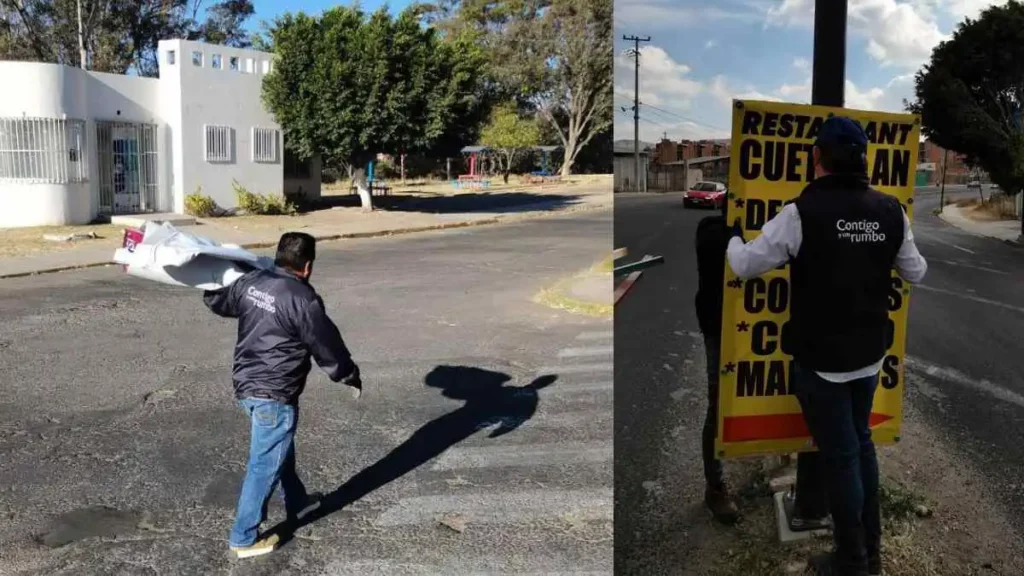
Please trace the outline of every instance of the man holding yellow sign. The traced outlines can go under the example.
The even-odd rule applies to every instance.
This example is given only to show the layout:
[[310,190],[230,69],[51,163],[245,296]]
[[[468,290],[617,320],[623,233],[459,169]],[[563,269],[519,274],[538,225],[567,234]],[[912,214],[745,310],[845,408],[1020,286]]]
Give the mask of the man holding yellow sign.
[[[754,314],[764,307],[777,314],[785,311],[787,299],[790,318],[780,326],[771,320],[738,323],[738,331],[750,333],[751,354],[765,356],[779,350],[794,357],[791,365],[777,364],[782,379],[772,377],[770,364],[740,358],[738,346],[723,355],[727,373],[735,374],[735,387],[727,391],[723,383],[723,399],[780,387],[776,393],[796,395],[807,427],[824,460],[834,531],[836,552],[815,561],[821,573],[879,574],[881,530],[878,497],[878,465],[871,433],[873,400],[896,333],[889,317],[893,288],[892,269],[910,284],[922,280],[927,266],[913,242],[909,218],[899,199],[871,187],[875,174],[881,173],[889,185],[893,174],[890,161],[881,172],[876,151],[873,175],[869,169],[869,136],[860,123],[847,117],[789,114],[746,108],[742,113],[741,134],[792,136],[799,132],[814,144],[766,142],[740,138],[733,173],[750,177],[755,170],[769,180],[802,181],[813,179],[795,200],[780,202],[781,210],[762,224],[758,237],[745,244],[744,229],[757,228],[753,206],[736,216],[727,254],[735,279],[726,279],[731,288],[769,272],[768,282],[747,284],[746,312]],[[723,413],[720,441],[772,439],[770,428],[792,426],[779,417],[728,420]],[[883,128],[892,142],[905,142],[915,126],[892,123]],[[734,337],[731,322],[736,313],[726,304],[723,341]],[[789,263],[789,280],[773,271]],[[730,218],[743,206],[743,198],[730,207]],[[874,141],[880,140],[882,127],[873,125]],[[801,155],[812,161],[802,166]],[[770,372],[758,379],[757,370]],[[785,370],[789,369],[787,392]],[[749,161],[759,155],[760,163]]]

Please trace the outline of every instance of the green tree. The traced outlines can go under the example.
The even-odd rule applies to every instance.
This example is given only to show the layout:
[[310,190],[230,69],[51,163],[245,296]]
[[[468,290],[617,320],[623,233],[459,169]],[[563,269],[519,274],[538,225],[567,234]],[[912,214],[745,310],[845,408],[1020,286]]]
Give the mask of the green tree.
[[276,59],[275,69],[263,82],[263,100],[285,131],[287,148],[304,159],[319,155],[328,169],[364,165],[382,152],[391,155],[429,153],[453,155],[474,136],[485,115],[480,72],[485,62],[481,50],[461,34],[442,42],[431,28],[422,27],[417,9],[409,8],[393,19],[384,8],[368,16],[357,8],[335,7],[317,17],[288,13],[270,26],[269,37]]
[[965,155],[969,164],[983,167],[1006,194],[1014,195],[1024,190],[1024,124],[1022,120],[1022,105],[1024,101],[1024,4],[1016,0],[1011,0],[1004,5],[992,7],[984,11],[977,20],[967,19],[957,29],[950,40],[943,42],[934,50],[930,62],[916,76],[916,100],[907,107],[921,116],[923,133],[938,145]]
[[534,120],[523,118],[514,103],[500,105],[494,109],[489,124],[483,128],[480,137],[480,143],[494,151],[497,155],[499,167],[503,176],[503,180],[507,184],[515,162],[523,153],[540,144],[540,130]]
[[[144,76],[154,76],[158,73],[157,44],[162,39],[181,38],[242,47],[250,45],[244,30],[245,21],[255,12],[251,0],[222,0],[218,2],[205,2],[201,0],[81,0],[82,10],[83,35],[90,69],[103,72],[124,73],[132,69]],[[0,60],[28,60],[78,66],[80,62],[78,42],[78,0],[0,0]],[[205,7],[206,19],[200,21],[198,14]]]
[[489,56],[487,73],[498,94],[503,97],[514,97],[530,106],[551,126],[563,148],[562,175],[569,175],[580,152],[596,137],[611,140],[608,128],[612,122],[612,0],[462,0],[454,10],[452,0],[443,0],[422,9],[427,21],[445,31],[470,30],[480,35],[480,42]]

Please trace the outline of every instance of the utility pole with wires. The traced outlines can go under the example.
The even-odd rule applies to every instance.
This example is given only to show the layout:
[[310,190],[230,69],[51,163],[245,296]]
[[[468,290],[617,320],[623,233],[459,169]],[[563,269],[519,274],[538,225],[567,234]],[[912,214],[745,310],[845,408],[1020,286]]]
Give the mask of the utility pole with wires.
[[635,71],[634,104],[633,108],[634,116],[634,184],[636,192],[641,192],[640,167],[639,114],[639,74],[640,42],[651,42],[650,36],[645,37],[631,36],[623,35],[625,41],[633,42],[634,46],[630,54],[634,57]]

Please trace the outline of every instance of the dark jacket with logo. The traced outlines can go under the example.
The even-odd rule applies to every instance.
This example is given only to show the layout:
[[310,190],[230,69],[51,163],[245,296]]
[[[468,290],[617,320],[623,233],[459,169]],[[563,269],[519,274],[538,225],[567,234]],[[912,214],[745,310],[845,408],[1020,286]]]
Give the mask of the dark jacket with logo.
[[359,387],[359,372],[336,326],[327,315],[323,301],[309,284],[283,270],[256,270],[246,274],[224,289],[204,292],[204,302],[211,311],[223,317],[238,319],[238,335],[234,355],[233,380],[236,398],[263,397],[293,404],[303,391],[313,358],[332,381]]
[[698,271],[698,289],[695,299],[695,304],[700,330],[706,339],[711,338],[718,340],[721,336],[721,326],[724,292],[724,279],[727,248],[731,233],[724,216],[710,216],[702,219],[697,226],[696,239],[696,247]]
[[796,202],[802,228],[802,239],[798,255],[791,261],[791,331],[794,358],[807,368],[821,372],[850,372],[869,366],[883,358],[887,349],[888,308],[892,269],[904,237],[904,211],[896,198],[870,188],[866,177],[831,175],[817,179],[807,186]]

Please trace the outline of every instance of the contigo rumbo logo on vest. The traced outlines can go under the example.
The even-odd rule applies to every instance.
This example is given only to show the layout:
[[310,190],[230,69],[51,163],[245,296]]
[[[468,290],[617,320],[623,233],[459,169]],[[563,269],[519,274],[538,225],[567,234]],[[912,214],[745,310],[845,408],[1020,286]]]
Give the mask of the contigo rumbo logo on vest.
[[836,222],[839,240],[847,240],[854,243],[871,242],[884,242],[886,238],[885,232],[880,232],[880,224],[875,221],[859,220],[861,221],[848,221],[841,219]]
[[250,301],[257,307],[271,313],[276,313],[276,309],[274,305],[275,297],[268,293],[260,291],[253,287],[249,287],[247,290],[247,295]]

